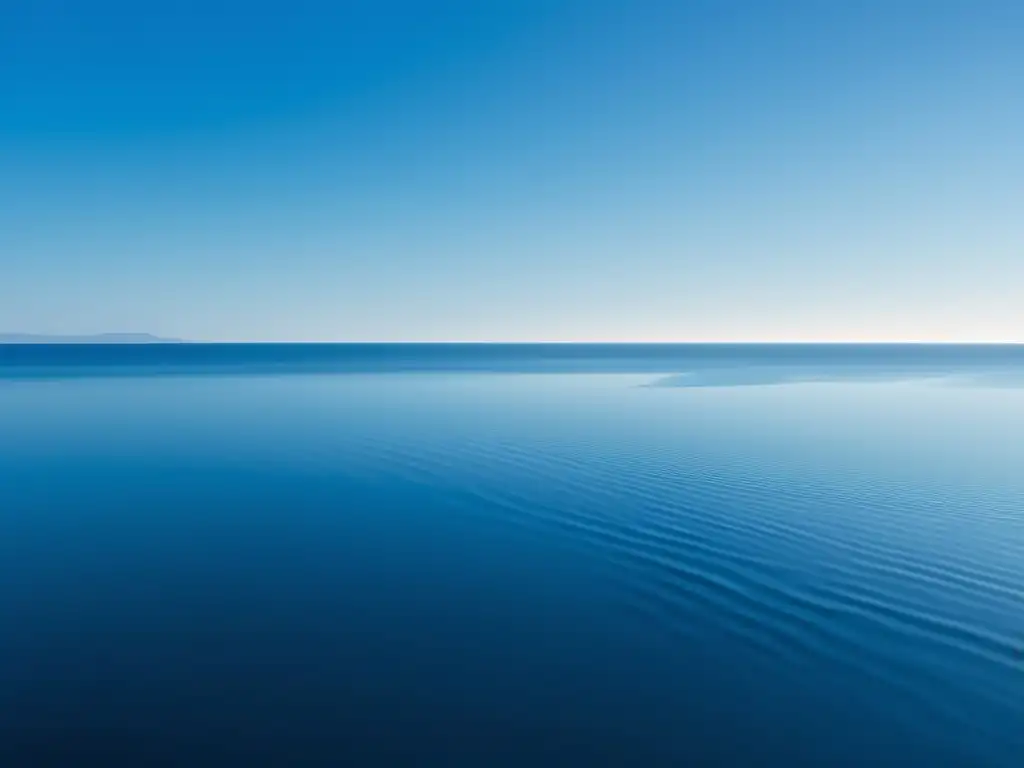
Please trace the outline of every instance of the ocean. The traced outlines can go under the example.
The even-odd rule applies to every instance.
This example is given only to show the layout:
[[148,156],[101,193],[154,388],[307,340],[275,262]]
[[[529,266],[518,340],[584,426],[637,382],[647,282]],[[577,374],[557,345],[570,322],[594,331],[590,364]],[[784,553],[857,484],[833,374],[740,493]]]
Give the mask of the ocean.
[[904,345],[0,345],[0,766],[75,766],[612,765],[1007,766],[1024,766],[1024,346]]

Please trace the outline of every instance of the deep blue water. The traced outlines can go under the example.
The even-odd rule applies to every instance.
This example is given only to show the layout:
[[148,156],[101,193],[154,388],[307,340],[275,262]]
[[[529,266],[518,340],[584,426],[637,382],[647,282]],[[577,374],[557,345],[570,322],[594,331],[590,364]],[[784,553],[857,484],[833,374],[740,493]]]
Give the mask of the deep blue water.
[[1024,754],[1024,347],[751,345],[646,346],[286,345],[26,346],[0,347],[0,766],[20,766],[659,765],[1021,766]]

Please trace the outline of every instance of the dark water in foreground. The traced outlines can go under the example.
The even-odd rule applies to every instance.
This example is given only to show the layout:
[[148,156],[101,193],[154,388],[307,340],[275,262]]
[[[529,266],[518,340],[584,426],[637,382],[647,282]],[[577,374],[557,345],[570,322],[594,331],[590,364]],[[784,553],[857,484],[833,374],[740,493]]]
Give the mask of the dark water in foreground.
[[1024,760],[1024,348],[844,347],[182,347],[0,347],[0,766],[22,766],[623,765],[1021,766]]

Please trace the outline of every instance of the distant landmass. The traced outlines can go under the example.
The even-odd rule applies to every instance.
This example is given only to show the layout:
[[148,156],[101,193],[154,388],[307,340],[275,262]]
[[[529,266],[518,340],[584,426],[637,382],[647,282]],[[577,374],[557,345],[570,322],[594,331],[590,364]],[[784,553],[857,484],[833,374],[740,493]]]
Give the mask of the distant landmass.
[[87,335],[56,335],[19,333],[9,334],[0,333],[0,344],[128,344],[179,343],[185,343],[185,339],[165,338],[145,333],[110,333]]

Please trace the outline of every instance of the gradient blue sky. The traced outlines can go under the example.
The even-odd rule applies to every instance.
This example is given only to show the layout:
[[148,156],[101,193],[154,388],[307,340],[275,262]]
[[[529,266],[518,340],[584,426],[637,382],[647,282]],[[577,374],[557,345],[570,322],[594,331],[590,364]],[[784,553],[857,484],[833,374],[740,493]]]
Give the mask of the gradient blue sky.
[[982,0],[546,0],[287,0],[15,0],[0,7],[0,331],[59,333],[134,331],[212,340],[1024,340],[1024,2]]

